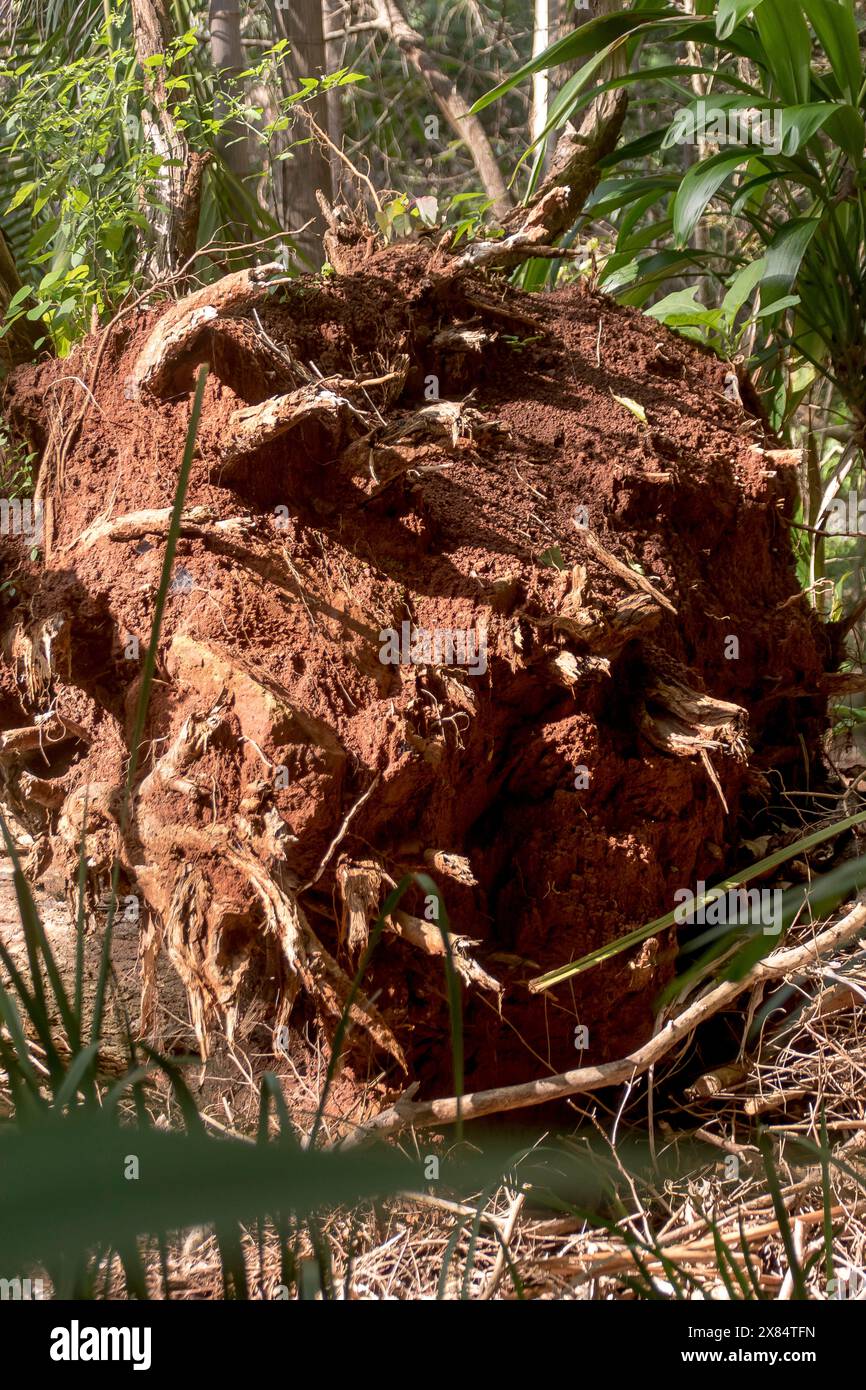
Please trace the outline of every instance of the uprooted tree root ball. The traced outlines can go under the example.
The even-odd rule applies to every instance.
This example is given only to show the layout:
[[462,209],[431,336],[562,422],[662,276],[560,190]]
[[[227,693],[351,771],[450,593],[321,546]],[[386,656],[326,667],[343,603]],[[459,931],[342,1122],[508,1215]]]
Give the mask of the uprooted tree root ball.
[[[42,454],[44,564],[13,541],[2,542],[12,585],[2,591],[1,796],[33,871],[75,890],[82,836],[86,836],[88,906],[96,922],[117,854],[124,893],[140,902],[145,984],[141,1028],[153,1028],[157,953],[166,952],[186,987],[202,1049],[213,1027],[334,1030],[380,904],[410,871],[427,873],[441,889],[464,996],[467,1082],[473,1087],[615,1058],[649,1036],[658,989],[671,975],[675,943],[670,932],[548,992],[529,987],[538,976],[665,912],[677,889],[720,874],[745,799],[767,797],[772,770],[796,780],[819,743],[836,652],[796,584],[786,519],[794,511],[796,456],[778,449],[715,358],[577,283],[544,297],[522,294],[426,239],[344,258],[335,277],[284,282],[275,267],[237,273],[176,302],[128,313],[64,362],[20,369],[8,382],[4,409],[17,434]],[[354,1068],[383,1067],[398,1090],[408,1071],[435,1093],[451,1072],[443,946],[430,895],[414,881],[390,919],[353,1005],[349,1050]],[[211,365],[128,825],[119,815],[137,702],[198,363]]]

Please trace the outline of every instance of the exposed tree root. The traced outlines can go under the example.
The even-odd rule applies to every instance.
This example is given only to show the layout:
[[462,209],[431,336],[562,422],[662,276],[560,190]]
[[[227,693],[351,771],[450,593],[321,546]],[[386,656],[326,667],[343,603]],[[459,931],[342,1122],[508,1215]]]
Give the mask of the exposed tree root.
[[655,675],[649,679],[646,688],[646,708],[640,719],[641,729],[650,742],[663,751],[679,756],[689,756],[701,750],[718,750],[744,760],[748,750],[746,738],[747,714],[744,709],[729,702],[722,701],[690,688],[680,680],[669,676]]
[[313,422],[324,431],[327,453],[335,457],[344,445],[347,428],[353,408],[348,398],[337,393],[342,383],[335,383],[336,390],[327,382],[323,381],[303,386],[283,396],[271,398],[258,405],[244,408],[234,413],[229,423],[228,435],[222,447],[223,478],[229,480],[237,473],[246,458],[258,449],[294,429]]
[[[574,1019],[589,1025],[602,1062],[652,1027],[652,998],[671,968],[665,953],[603,969],[603,988],[559,996],[549,1016],[533,1002],[526,979],[660,910],[680,883],[707,873],[706,842],[728,847],[747,779],[749,750],[781,747],[804,718],[813,752],[822,715],[824,636],[795,596],[779,522],[787,460],[749,456],[749,441],[717,402],[715,366],[683,344],[666,340],[665,370],[654,374],[659,330],[583,291],[533,301],[486,272],[531,256],[557,254],[557,231],[591,189],[619,112],[605,129],[569,141],[537,200],[508,218],[504,239],[449,249],[426,238],[362,256],[361,229],[333,213],[348,276],[300,283],[271,303],[280,265],[239,273],[184,298],[104,355],[94,411],[75,437],[76,482],[57,518],[59,547],[3,612],[1,793],[28,848],[53,856],[52,871],[74,886],[85,837],[85,909],[96,919],[115,863],[142,907],[142,1028],[153,1026],[160,954],[184,981],[202,1054],[218,1025],[234,1037],[257,1025],[278,1036],[296,1009],[333,1029],[352,995],[352,980],[389,887],[406,875],[411,883],[370,967],[382,995],[353,995],[352,1033],[399,1067],[432,1065],[426,1041],[442,1023],[442,956],[448,952],[464,984],[471,1065],[517,1076],[524,1045],[559,1072],[572,1054]],[[164,612],[156,682],[127,817],[119,815],[141,673],[119,637],[147,631],[171,514],[168,483],[187,425],[192,366],[214,359],[177,552],[187,586],[172,584]],[[622,428],[614,461],[603,453],[612,392],[634,358],[647,374],[650,431]],[[754,556],[761,584],[745,597],[682,537],[690,526],[729,527],[737,563]],[[756,639],[741,670],[726,669],[705,618],[709,603]],[[441,886],[453,929],[444,941],[417,881],[422,866]],[[20,411],[38,424],[46,383],[38,381]],[[779,687],[765,700],[764,672],[778,655]],[[122,400],[123,424],[115,440],[110,407]],[[491,1001],[509,1022],[493,1037]],[[24,712],[69,709],[76,721]],[[614,361],[599,353],[604,327]]]
[[219,318],[241,314],[266,295],[272,287],[286,280],[284,266],[276,262],[233,273],[183,298],[161,317],[140,352],[133,371],[131,384],[134,390],[147,389],[160,397],[178,388],[175,376],[182,364],[188,372],[209,355],[206,332]]
[[[169,532],[173,511],[170,507],[131,513],[110,520],[100,519],[87,528],[78,538],[64,547],[65,552],[74,549],[85,551],[105,540],[116,542],[132,542],[150,536],[165,536]],[[212,532],[243,532],[250,527],[250,518],[243,516],[220,518],[212,508],[200,506],[187,509],[181,514],[180,531],[181,536],[205,537]]]
[[472,986],[494,993],[501,1007],[503,985],[485,971],[473,957],[472,952],[481,942],[453,933],[445,933],[435,924],[398,910],[386,924],[389,929],[427,955],[444,957],[450,952],[454,968],[468,986]]

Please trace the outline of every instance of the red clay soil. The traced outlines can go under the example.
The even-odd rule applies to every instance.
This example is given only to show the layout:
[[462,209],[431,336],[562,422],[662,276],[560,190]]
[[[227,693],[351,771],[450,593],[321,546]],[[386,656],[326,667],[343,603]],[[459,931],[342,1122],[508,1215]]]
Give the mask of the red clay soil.
[[[588,1025],[587,1063],[617,1057],[649,1035],[654,997],[673,967],[671,934],[545,994],[530,993],[527,981],[670,909],[675,890],[721,874],[746,799],[761,792],[769,768],[793,777],[824,726],[823,674],[832,662],[828,638],[797,590],[786,523],[795,502],[796,468],[773,450],[761,421],[725,393],[726,366],[635,312],[577,285],[531,297],[481,275],[444,288],[427,272],[428,244],[379,251],[354,274],[294,284],[220,325],[200,343],[166,399],[128,389],[139,353],[162,310],[136,312],[109,335],[84,420],[69,440],[45,569],[16,554],[15,594],[3,593],[2,629],[33,634],[53,614],[66,618],[51,673],[28,690],[12,639],[4,644],[2,727],[23,727],[49,707],[82,725],[88,737],[21,766],[75,794],[62,811],[18,803],[18,817],[41,847],[40,869],[74,876],[84,786],[93,804],[91,880],[98,891],[117,843],[116,802],[129,755],[141,662],[126,655],[131,634],[147,649],[165,537],[80,540],[94,521],[172,505],[191,408],[189,367],[204,356],[212,363],[186,506],[250,520],[239,530],[209,528],[180,538],[139,775],[150,773],[190,717],[219,711],[188,776],[147,786],[122,850],[126,890],[144,895],[153,946],[162,931],[177,969],[197,979],[205,1025],[227,1014],[273,1025],[285,983],[263,899],[243,865],[245,845],[293,890],[314,879],[349,811],[378,776],[317,881],[298,896],[315,934],[350,976],[356,963],[338,934],[341,871],[366,866],[380,898],[410,869],[431,873],[441,887],[453,931],[476,940],[479,966],[504,985],[501,1017],[492,991],[464,989],[467,1083],[473,1088],[576,1066],[575,1025]],[[427,1092],[448,1090],[451,1063],[442,961],[386,933],[363,984]],[[343,379],[395,378],[355,394],[340,439],[314,418],[227,467],[231,413],[298,386],[297,363]],[[98,338],[89,339],[71,360],[18,371],[6,388],[5,413],[19,435],[52,457],[85,402],[73,374],[89,381]],[[383,631],[407,622],[417,629],[486,632],[487,666],[382,663]],[[734,738],[678,746],[665,680],[740,707]],[[467,404],[453,438],[416,420],[434,376],[442,398]],[[353,1064],[406,1080],[380,1038],[353,1032]],[[301,991],[290,1018],[294,1030],[321,1013]],[[644,576],[661,600],[611,568],[605,552]],[[436,872],[430,850],[464,857],[456,876]],[[437,336],[453,325],[485,330],[485,341]],[[413,887],[400,906],[423,919],[425,894]],[[583,506],[594,545],[574,521]],[[639,403],[644,421],[616,397]]]

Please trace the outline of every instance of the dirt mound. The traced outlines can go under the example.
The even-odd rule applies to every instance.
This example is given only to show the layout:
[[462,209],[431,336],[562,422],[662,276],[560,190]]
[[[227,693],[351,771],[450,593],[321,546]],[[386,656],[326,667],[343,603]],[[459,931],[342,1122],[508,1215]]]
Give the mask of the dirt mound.
[[[376,906],[408,870],[424,870],[441,886],[466,983],[467,1078],[473,1086],[574,1066],[576,1024],[588,1026],[587,1062],[617,1056],[650,1032],[653,997],[671,969],[673,941],[655,941],[548,994],[532,994],[528,981],[670,908],[675,890],[720,873],[744,797],[761,791],[767,769],[799,766],[823,727],[829,642],[797,589],[785,521],[793,507],[797,469],[740,401],[724,365],[635,313],[578,286],[528,297],[483,274],[447,275],[424,240],[375,253],[353,273],[267,290],[267,277],[234,276],[178,305],[132,315],[66,362],[17,372],[4,403],[13,427],[43,452],[48,546],[44,569],[18,555],[13,595],[3,592],[2,726],[24,730],[50,709],[41,736],[5,761],[5,803],[52,872],[74,878],[87,794],[90,894],[103,893],[113,852],[121,852],[127,893],[140,895],[146,958],[164,946],[188,987],[200,1036],[218,1019],[275,1027],[337,1017]],[[413,886],[377,950],[355,1010],[354,1052],[441,1084],[450,1072],[444,977],[430,900]],[[161,658],[130,827],[122,844],[116,815],[190,407],[192,371],[205,358],[212,367],[161,640]]]

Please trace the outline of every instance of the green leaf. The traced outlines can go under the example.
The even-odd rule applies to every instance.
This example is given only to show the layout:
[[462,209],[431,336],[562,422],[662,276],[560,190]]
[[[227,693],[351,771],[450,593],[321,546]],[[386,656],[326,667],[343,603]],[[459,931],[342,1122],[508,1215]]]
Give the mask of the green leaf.
[[855,106],[847,104],[838,104],[826,124],[827,135],[847,154],[856,165],[861,164],[866,140],[866,125],[862,116]]
[[29,259],[33,257],[48,243],[58,230],[60,223],[60,219],[55,217],[49,219],[40,226],[28,242],[26,252]]
[[786,309],[796,307],[802,302],[800,296],[796,295],[788,295],[761,308],[756,312],[755,317],[758,320],[773,314],[779,313]]
[[794,156],[819,130],[833,120],[842,138],[838,141],[847,149],[853,141],[856,150],[863,147],[863,121],[852,107],[833,103],[810,103],[805,105],[785,107],[781,113],[781,141],[782,151],[785,155]]
[[761,307],[762,311],[775,304],[789,294],[798,276],[804,255],[821,222],[820,218],[805,218],[795,220],[782,228],[774,237],[768,246],[765,259],[766,263],[761,288]]
[[617,395],[612,392],[613,399],[622,405],[627,409],[644,425],[648,425],[648,421],[644,407],[631,398]]
[[732,326],[738,314],[761,280],[765,271],[765,258],[761,257],[743,267],[736,275],[730,283],[722,303],[722,310]]
[[[92,1116],[77,1116],[2,1137],[3,1184],[0,1193],[0,1254],[3,1270],[17,1271],[32,1260],[78,1259],[102,1242],[116,1247],[148,1233],[159,1234],[201,1223],[248,1221],[278,1213],[306,1215],[322,1204],[352,1206],[365,1199],[423,1186],[418,1164],[383,1146],[342,1154],[272,1143],[255,1145],[233,1140],[212,1140],[200,1133],[184,1135],[113,1125]],[[136,1181],[126,1180],[130,1156],[139,1161]]]
[[683,179],[674,203],[673,218],[675,236],[678,245],[683,246],[689,239],[711,200],[719,189],[736,169],[750,161],[753,152],[739,148],[733,152],[723,151],[692,166]]
[[656,21],[674,17],[676,13],[669,8],[638,14],[631,12],[602,16],[578,27],[550,46],[476,101],[469,114],[476,114],[524,81],[528,76],[592,54],[603,61],[614,46],[618,46],[624,36]]
[[785,104],[794,106],[808,102],[811,88],[811,67],[812,45],[809,30],[797,0],[763,0],[755,14],[755,20],[764,51],[767,66],[780,96]]
[[[766,99],[761,103],[749,100],[739,93],[695,99],[679,109],[674,119],[666,131],[660,148],[664,151],[679,145],[696,145],[704,138],[709,144],[714,142],[739,145],[742,140],[729,138],[734,113],[759,112],[772,110],[773,103]],[[756,130],[759,124],[756,119]]]
[[760,5],[763,0],[720,0],[716,17],[716,34],[721,39],[727,39],[740,22]]
[[550,547],[538,557],[538,563],[543,566],[563,570],[567,567],[559,546],[555,545]]
[[6,310],[7,314],[11,312],[28,297],[32,291],[32,286],[28,285],[24,285],[14,294],[10,300]]
[[673,328],[688,326],[698,326],[717,327],[723,315],[720,310],[708,308],[697,299],[697,288],[693,286],[687,289],[673,292],[646,310],[647,315],[655,318]]
[[21,185],[15,193],[6,210],[6,215],[11,213],[29,199],[36,189],[37,185],[34,181],[28,181]]
[[38,288],[40,293],[45,293],[64,278],[65,273],[63,269],[55,269],[46,273],[40,281]]
[[800,0],[829,62],[840,89],[849,102],[858,103],[860,90],[864,80],[864,72],[859,57],[860,50],[856,20],[850,7],[835,0]]

